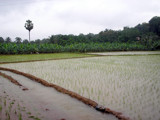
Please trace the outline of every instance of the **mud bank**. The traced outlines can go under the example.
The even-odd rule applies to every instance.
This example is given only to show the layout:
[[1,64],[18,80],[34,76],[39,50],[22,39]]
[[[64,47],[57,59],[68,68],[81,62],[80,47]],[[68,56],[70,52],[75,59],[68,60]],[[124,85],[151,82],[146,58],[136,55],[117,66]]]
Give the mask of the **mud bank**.
[[12,78],[12,77],[0,72],[0,76],[4,76],[2,77],[6,78],[14,84],[19,86],[23,89],[21,90],[25,90],[23,91],[27,90],[29,89],[25,87],[19,83],[19,82]]
[[47,87],[50,87],[55,89],[60,92],[68,95],[79,100],[80,101],[86,104],[87,105],[91,106],[95,109],[101,112],[114,115],[116,117],[121,120],[129,120],[129,118],[124,116],[123,115],[122,113],[114,111],[108,108],[105,108],[97,103],[96,102],[84,97],[77,94],[71,91],[65,89],[61,87],[51,83],[46,82],[45,80],[41,79],[29,74],[25,73],[12,69],[0,67],[0,70],[9,71],[17,74],[22,75],[32,80],[42,84],[43,85]]

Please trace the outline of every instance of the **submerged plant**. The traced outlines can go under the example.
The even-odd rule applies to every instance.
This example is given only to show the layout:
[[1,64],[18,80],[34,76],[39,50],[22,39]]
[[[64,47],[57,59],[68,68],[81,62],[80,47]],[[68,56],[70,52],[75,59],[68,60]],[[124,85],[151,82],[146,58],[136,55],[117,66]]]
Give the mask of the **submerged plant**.
[[2,111],[2,107],[0,103],[0,113]]
[[4,106],[6,106],[6,98],[4,101]]
[[19,113],[19,120],[22,120],[22,115],[23,114]]

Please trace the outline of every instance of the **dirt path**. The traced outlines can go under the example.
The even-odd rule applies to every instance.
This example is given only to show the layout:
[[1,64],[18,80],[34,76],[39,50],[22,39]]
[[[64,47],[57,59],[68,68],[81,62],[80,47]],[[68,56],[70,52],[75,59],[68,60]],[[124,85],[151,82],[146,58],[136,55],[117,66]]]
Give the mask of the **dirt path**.
[[[21,75],[17,75],[17,74],[6,71],[0,71],[0,72],[4,73],[9,76],[10,76],[23,86],[25,88],[27,88],[27,90],[23,90],[21,87],[14,84],[8,81],[6,78],[0,77],[0,105],[2,106],[2,110],[0,112],[0,119],[8,118],[10,115],[10,119],[18,119],[22,118],[26,120],[29,119],[33,119],[40,120],[38,119],[47,120],[115,120],[118,119],[113,116],[114,115],[107,114],[103,114],[75,99],[71,98],[71,97],[64,94],[58,92],[52,88],[48,87],[44,87],[44,86],[25,77]],[[12,105],[12,108],[8,106]],[[11,104],[14,102],[14,105]]]

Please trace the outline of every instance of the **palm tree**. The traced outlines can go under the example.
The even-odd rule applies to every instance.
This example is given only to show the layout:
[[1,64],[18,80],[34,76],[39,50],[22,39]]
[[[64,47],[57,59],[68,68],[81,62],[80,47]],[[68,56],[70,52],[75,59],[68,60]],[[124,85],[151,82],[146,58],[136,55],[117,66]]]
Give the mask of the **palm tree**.
[[33,28],[33,24],[31,20],[27,20],[24,27],[29,31],[29,42],[30,40],[30,32]]

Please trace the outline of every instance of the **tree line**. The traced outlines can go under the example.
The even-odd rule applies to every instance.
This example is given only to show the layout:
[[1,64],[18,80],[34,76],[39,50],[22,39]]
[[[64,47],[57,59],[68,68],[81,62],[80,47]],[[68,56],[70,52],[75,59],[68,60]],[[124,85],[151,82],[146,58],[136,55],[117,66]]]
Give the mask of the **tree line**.
[[[100,51],[106,51],[127,50],[159,50],[160,48],[160,17],[156,16],[155,16],[146,23],[139,24],[134,27],[124,27],[123,30],[116,30],[106,29],[102,31],[97,34],[90,33],[86,35],[82,34],[76,35],[69,34],[71,35],[61,35],[63,34],[55,35],[51,35],[50,37],[42,39],[38,39],[30,42],[26,39],[27,40],[23,40],[19,37],[15,37],[15,41],[10,40],[12,39],[8,37],[4,40],[1,36],[0,38],[0,43],[1,47],[8,46],[18,46],[17,49],[21,46],[25,46],[23,49],[29,48],[26,46],[30,46],[35,47],[36,50],[33,50],[32,52],[38,52],[40,53],[47,52],[90,52],[95,51],[93,52]],[[12,53],[10,54],[19,54],[19,52]],[[1,55],[5,52],[0,52]],[[27,52],[21,52],[21,54],[25,53]],[[10,53],[6,53],[4,54],[8,54]],[[31,54],[31,51],[29,50]]]

